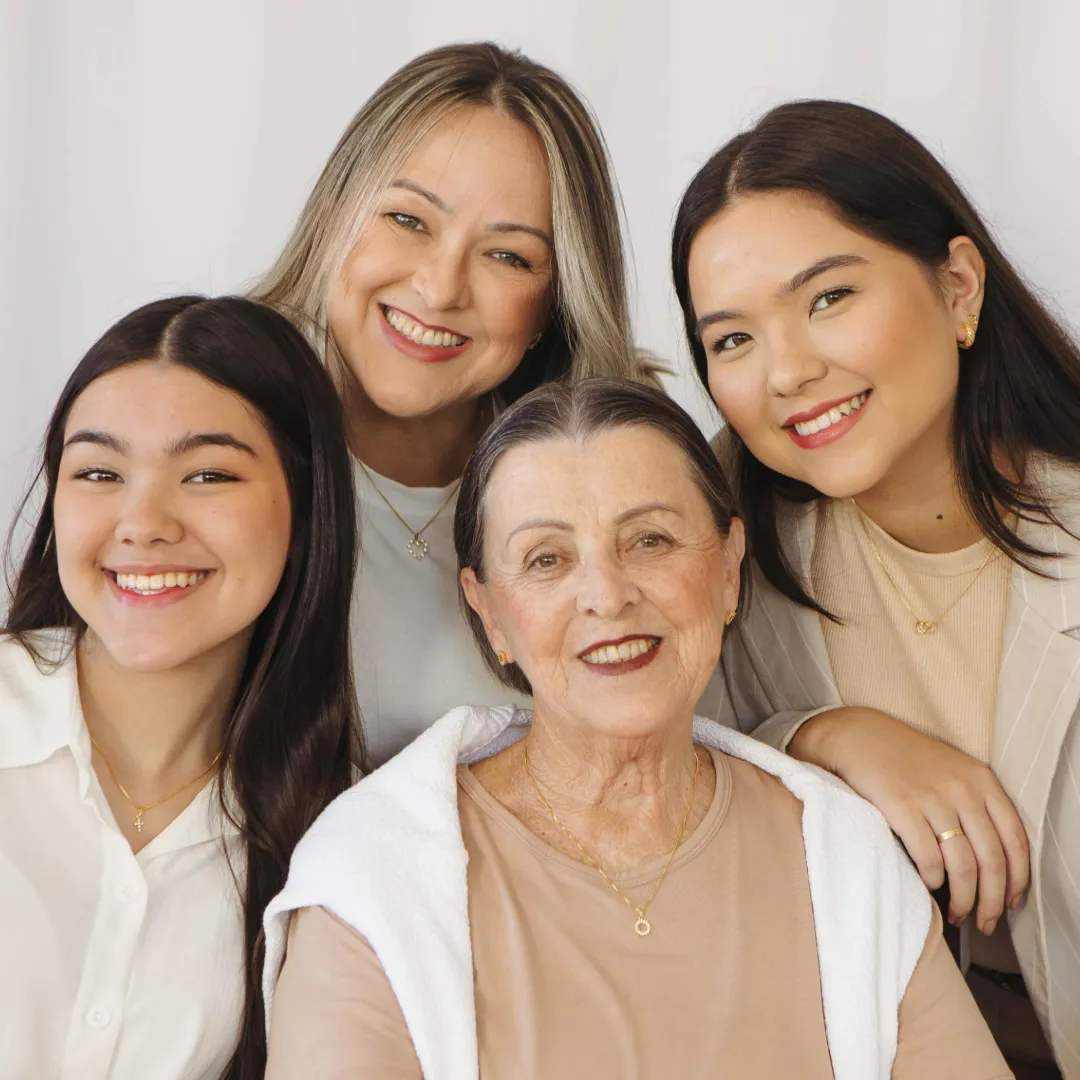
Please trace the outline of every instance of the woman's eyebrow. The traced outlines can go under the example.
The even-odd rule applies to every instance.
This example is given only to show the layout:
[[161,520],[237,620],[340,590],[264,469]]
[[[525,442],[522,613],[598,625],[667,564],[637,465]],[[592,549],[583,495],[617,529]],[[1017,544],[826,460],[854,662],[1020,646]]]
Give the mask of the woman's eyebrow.
[[616,524],[622,524],[634,518],[654,512],[664,512],[679,516],[683,516],[681,511],[669,504],[658,502],[652,502],[635,507],[621,513],[614,519]]
[[522,232],[536,237],[543,241],[552,251],[554,247],[553,239],[544,231],[535,227],[523,224],[508,222],[498,222],[485,225],[485,231],[497,233]]
[[64,449],[79,443],[86,443],[101,446],[111,450],[121,455],[126,456],[130,448],[128,443],[107,432],[94,429],[80,429],[66,439],[63,446]]
[[435,194],[414,181],[404,178],[400,178],[393,181],[389,186],[393,188],[399,188],[409,190],[417,194],[433,204],[437,208],[443,212],[449,214],[453,213],[453,209]]
[[190,433],[171,443],[167,448],[166,452],[168,456],[177,457],[199,448],[208,446],[232,448],[247,454],[254,458],[258,458],[256,451],[249,445],[227,432],[211,432]]

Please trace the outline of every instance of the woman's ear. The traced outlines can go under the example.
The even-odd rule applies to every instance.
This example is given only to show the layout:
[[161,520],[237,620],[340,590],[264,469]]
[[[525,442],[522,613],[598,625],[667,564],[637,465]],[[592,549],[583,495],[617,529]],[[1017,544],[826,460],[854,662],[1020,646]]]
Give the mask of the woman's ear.
[[489,645],[496,654],[507,657],[509,663],[513,658],[505,638],[500,630],[492,608],[487,586],[479,581],[474,570],[470,567],[465,567],[460,574],[460,583],[467,602],[481,619]]
[[737,609],[740,599],[741,578],[740,570],[745,554],[745,529],[740,518],[732,518],[727,536],[724,541],[725,559],[725,595],[730,610]]
[[966,236],[959,236],[950,241],[948,258],[944,268],[943,279],[955,327],[957,342],[963,342],[967,334],[965,323],[977,324],[984,298],[986,268],[982,255],[972,240]]

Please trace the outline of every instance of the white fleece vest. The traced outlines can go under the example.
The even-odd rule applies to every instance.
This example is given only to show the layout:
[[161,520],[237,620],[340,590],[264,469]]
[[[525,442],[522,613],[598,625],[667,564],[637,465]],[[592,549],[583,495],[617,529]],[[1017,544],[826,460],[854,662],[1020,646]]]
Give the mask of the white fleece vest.
[[[400,1005],[426,1080],[477,1080],[479,1071],[467,888],[467,855],[460,828],[456,768],[494,754],[527,733],[530,714],[511,708],[460,708],[453,709],[397,756],[342,795],[325,810],[295,850],[286,887],[270,904],[265,914],[266,958],[263,980],[269,1026],[275,986],[283,960],[291,911],[308,906],[323,906],[364,936],[378,955]],[[840,781],[737,732],[699,718],[695,722],[695,741],[746,761],[777,777],[803,804],[802,825],[817,942],[826,1032],[836,1080],[889,1080],[896,1051],[898,1008],[925,943],[932,915],[927,891],[881,815]]]

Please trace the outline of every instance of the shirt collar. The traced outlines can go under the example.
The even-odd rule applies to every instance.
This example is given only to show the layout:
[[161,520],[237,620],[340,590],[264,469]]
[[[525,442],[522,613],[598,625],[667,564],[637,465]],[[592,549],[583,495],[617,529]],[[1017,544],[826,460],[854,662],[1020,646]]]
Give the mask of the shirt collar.
[[37,658],[17,639],[9,636],[0,640],[0,701],[4,720],[0,727],[0,768],[26,767],[44,762],[59,750],[69,747],[80,764],[89,765],[89,740],[80,706],[73,636],[69,630],[39,630],[27,635],[28,643],[41,654]]

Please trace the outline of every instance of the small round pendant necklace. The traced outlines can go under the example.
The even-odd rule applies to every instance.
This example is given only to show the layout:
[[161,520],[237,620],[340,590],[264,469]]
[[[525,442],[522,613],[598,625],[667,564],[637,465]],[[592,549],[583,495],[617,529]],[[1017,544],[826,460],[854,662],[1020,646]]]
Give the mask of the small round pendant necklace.
[[675,842],[667,858],[662,871],[646,901],[640,906],[635,904],[605,871],[599,862],[560,820],[544,795],[530,769],[528,757],[528,736],[523,741],[523,760],[525,773],[541,802],[556,825],[580,851],[587,863],[597,870],[603,879],[637,916],[633,928],[638,937],[646,937],[651,933],[652,927],[646,913],[668,872],[676,852],[682,842],[693,801],[700,769],[700,758],[695,747],[694,753],[695,765],[690,792]]
[[378,486],[371,472],[363,462],[356,459],[372,487],[396,518],[405,528],[411,537],[405,546],[409,554],[417,561],[422,561],[429,552],[429,545],[422,535],[435,521],[455,497],[460,487],[461,479],[455,484],[446,499],[431,518],[421,527],[415,530],[402,516]]

